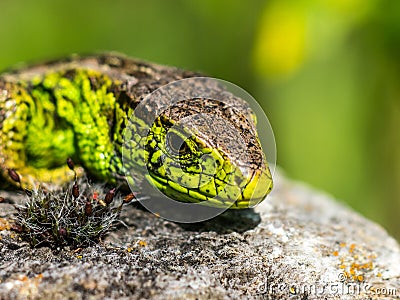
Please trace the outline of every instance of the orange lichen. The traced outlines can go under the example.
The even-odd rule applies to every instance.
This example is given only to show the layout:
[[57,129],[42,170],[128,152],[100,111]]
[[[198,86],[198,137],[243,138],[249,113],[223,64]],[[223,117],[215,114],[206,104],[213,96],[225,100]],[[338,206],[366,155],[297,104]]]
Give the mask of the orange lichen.
[[39,291],[39,284],[41,283],[43,276],[43,274],[39,274],[33,277],[29,277],[21,274],[22,275],[18,275],[15,279],[11,279],[6,282],[12,287],[12,289],[19,291],[18,292],[18,296],[19,294],[20,298],[27,299],[36,299],[38,295]]
[[11,225],[8,221],[8,220],[4,218],[0,218],[0,231],[5,230],[9,230],[11,229]]
[[339,245],[341,249],[333,251],[332,255],[339,258],[338,268],[342,270],[342,273],[345,277],[347,281],[362,282],[365,280],[366,275],[370,274],[374,267],[374,261],[377,256],[373,253],[369,253],[361,247],[353,243],[346,247],[346,243],[340,243]]
[[147,242],[143,241],[144,240],[139,240],[139,242],[138,242],[140,246],[144,247],[147,246]]

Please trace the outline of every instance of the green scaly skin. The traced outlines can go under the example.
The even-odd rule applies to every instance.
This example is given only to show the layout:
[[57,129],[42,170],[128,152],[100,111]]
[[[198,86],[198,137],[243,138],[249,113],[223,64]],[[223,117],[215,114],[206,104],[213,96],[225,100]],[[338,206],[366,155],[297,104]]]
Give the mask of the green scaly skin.
[[[249,114],[245,103],[238,101],[236,108],[220,110],[216,104],[196,99],[177,104],[173,114],[163,113],[154,121],[149,134],[142,136],[138,134],[142,119],[130,124],[128,120],[139,103],[150,93],[169,82],[199,75],[192,72],[143,62],[113,54],[105,54],[83,57],[72,56],[68,58],[0,74],[0,176],[9,184],[15,184],[8,175],[8,169],[14,169],[20,174],[22,187],[29,188],[40,183],[62,184],[72,179],[73,174],[64,163],[69,156],[98,179],[112,183],[134,181],[131,176],[125,177],[126,170],[146,168],[150,171],[146,177],[149,182],[167,195],[178,201],[200,203],[220,207],[235,204],[230,208],[245,208],[264,199],[272,188],[272,179],[255,130],[253,115]],[[221,136],[214,136],[203,123],[182,131],[172,127],[180,122],[178,116],[190,114],[193,109],[206,111],[222,119],[234,117],[241,121],[235,131],[251,145],[247,162],[240,161],[240,146],[236,146],[238,153],[227,151]],[[185,141],[183,150],[172,149],[171,136]],[[129,150],[123,152],[124,135]],[[122,163],[122,155],[128,158],[128,165]],[[141,145],[145,151],[136,151]],[[82,173],[82,169],[78,168],[78,173]],[[227,132],[231,137],[233,132]]]

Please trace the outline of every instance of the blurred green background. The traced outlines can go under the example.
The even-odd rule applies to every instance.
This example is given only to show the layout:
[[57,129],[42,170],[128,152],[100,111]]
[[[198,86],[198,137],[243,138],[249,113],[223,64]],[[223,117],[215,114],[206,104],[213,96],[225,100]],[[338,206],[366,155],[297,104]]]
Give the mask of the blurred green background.
[[290,177],[305,181],[338,197],[366,216],[380,223],[399,239],[400,233],[400,2],[391,0],[253,0],[249,1],[229,0],[109,1],[42,1],[0,0],[0,70],[19,62],[54,58],[71,53],[84,53],[102,50],[113,50],[152,61],[205,72],[212,76],[231,81],[246,89],[260,102],[271,121],[276,137],[278,152],[278,163]]

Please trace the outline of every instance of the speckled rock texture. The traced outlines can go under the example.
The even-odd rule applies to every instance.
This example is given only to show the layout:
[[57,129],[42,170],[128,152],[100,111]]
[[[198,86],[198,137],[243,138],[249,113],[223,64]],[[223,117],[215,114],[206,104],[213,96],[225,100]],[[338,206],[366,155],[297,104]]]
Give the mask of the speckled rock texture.
[[400,299],[400,246],[379,226],[369,221],[329,196],[298,183],[287,180],[283,175],[275,173],[275,189],[268,199],[254,209],[243,211],[228,211],[218,217],[203,223],[184,225],[166,221],[142,209],[137,205],[129,205],[123,210],[122,219],[125,224],[118,227],[105,238],[101,244],[83,249],[62,248],[52,249],[45,247],[31,249],[16,233],[9,230],[13,209],[10,200],[20,203],[24,198],[8,192],[0,191],[0,196],[6,199],[0,206],[0,299],[217,299]]

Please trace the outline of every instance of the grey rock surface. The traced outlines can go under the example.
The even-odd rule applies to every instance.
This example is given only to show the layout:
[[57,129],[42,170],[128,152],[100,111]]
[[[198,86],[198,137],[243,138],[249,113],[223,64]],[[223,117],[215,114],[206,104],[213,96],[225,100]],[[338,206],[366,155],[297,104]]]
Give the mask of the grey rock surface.
[[276,173],[274,190],[268,199],[255,208],[243,211],[229,211],[211,220],[202,223],[182,225],[166,221],[134,205],[126,206],[121,217],[127,226],[121,226],[109,234],[101,244],[83,249],[52,249],[44,247],[32,249],[13,232],[9,230],[13,207],[8,201],[22,202],[24,198],[13,193],[0,191],[0,196],[6,199],[0,206],[0,299],[216,299],[400,299],[400,249],[398,244],[379,226],[359,215],[330,197],[302,184],[293,182]]

